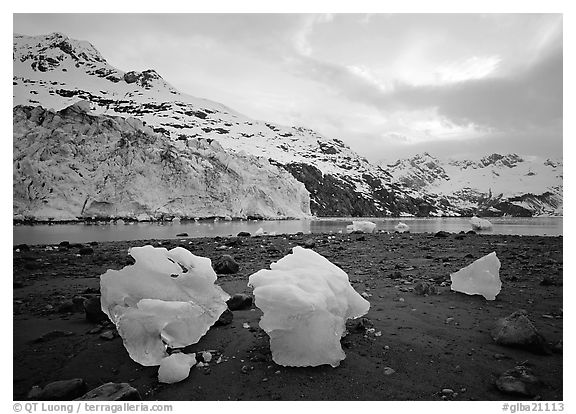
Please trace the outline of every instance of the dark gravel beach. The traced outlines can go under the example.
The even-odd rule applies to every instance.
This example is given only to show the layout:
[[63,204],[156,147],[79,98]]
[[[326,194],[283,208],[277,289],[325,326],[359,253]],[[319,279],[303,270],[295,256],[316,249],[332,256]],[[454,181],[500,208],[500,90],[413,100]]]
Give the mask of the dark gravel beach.
[[[104,243],[20,246],[14,253],[14,337],[13,372],[14,399],[24,400],[33,386],[43,386],[54,381],[82,378],[89,390],[108,382],[127,382],[138,390],[144,400],[563,400],[563,361],[562,348],[563,326],[563,238],[468,234],[377,234],[337,234],[287,235],[256,237],[191,238]],[[208,257],[214,262],[225,254],[231,255],[240,266],[236,274],[218,275],[218,283],[229,294],[253,292],[247,286],[248,276],[287,255],[293,246],[305,244],[347,272],[353,287],[371,303],[371,309],[363,319],[348,322],[348,333],[341,341],[347,358],[338,367],[290,368],[276,365],[271,358],[268,335],[257,326],[262,313],[255,307],[233,311],[232,323],[213,327],[198,343],[188,347],[191,352],[210,350],[214,358],[206,367],[193,367],[187,380],[174,384],[160,384],[157,379],[158,367],[144,367],[132,361],[111,324],[86,321],[84,300],[99,297],[99,276],[109,269],[120,269],[134,261],[127,254],[129,247],[147,244],[171,248],[181,245],[197,255]],[[450,291],[450,274],[494,250],[501,262],[502,291],[494,301]],[[542,352],[497,344],[490,334],[495,321],[522,309],[546,341]],[[519,365],[526,367],[537,379],[528,395],[505,393],[495,385],[501,374]]]

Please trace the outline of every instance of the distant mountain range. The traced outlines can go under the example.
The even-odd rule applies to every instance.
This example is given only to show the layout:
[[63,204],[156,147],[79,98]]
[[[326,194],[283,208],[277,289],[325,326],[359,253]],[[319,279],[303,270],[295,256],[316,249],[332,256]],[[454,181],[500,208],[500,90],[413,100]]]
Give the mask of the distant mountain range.
[[462,210],[486,216],[500,216],[504,215],[521,216],[544,215],[563,215],[563,166],[561,161],[546,159],[548,160],[525,159],[515,154],[502,155],[494,154],[475,160],[456,160],[442,161],[426,153],[407,159],[399,160],[394,163],[383,165],[396,181],[413,189],[446,197],[452,205]]
[[[157,219],[173,216],[213,217],[218,216],[271,218],[316,216],[443,216],[470,215],[479,211],[502,215],[562,214],[562,164],[553,161],[555,172],[548,175],[553,166],[533,167],[527,172],[542,177],[541,181],[522,178],[527,185],[517,186],[518,174],[507,174],[500,187],[474,187],[481,182],[467,183],[469,172],[481,167],[437,163],[438,172],[415,159],[400,161],[391,166],[373,164],[357,154],[340,140],[327,138],[307,128],[282,126],[249,118],[221,104],[181,93],[153,70],[123,72],[111,66],[90,43],[71,39],[60,33],[34,37],[14,35],[13,45],[14,135],[14,214],[17,219],[55,220],[112,216],[117,217]],[[140,141],[130,147],[134,156],[147,157],[148,152],[157,153],[166,148],[182,168],[175,173],[171,166],[154,157],[141,161],[139,185],[130,187],[134,166],[128,162],[111,166],[107,180],[117,180],[114,191],[102,184],[102,176],[95,173],[102,159],[95,157],[99,147],[93,142],[103,142],[102,154],[112,154],[110,145],[125,146],[130,125],[138,125],[136,135],[145,135],[144,144]],[[194,169],[189,166],[199,148],[212,153],[211,157],[229,160],[239,168],[236,179],[224,178],[225,170],[209,162],[194,161]],[[54,154],[54,133],[43,124],[45,118],[56,127],[58,139],[71,138],[73,151]],[[220,177],[204,186],[173,186],[174,173],[182,181],[196,182],[215,172]],[[259,207],[237,206],[238,200],[255,196],[249,188],[261,190],[255,202]],[[262,164],[260,177],[246,165],[247,175],[242,174],[247,158],[252,165]],[[78,181],[74,169],[94,172],[87,179]],[[110,122],[119,125],[119,130],[113,133],[102,127]],[[197,189],[203,198],[202,204],[195,203],[193,193]],[[495,156],[502,165],[512,156]],[[146,191],[154,193],[153,200],[144,200]],[[496,190],[523,188],[523,193]],[[522,160],[516,166],[528,166],[529,161]],[[96,153],[86,157],[78,157],[78,152],[85,154]],[[33,169],[42,163],[41,173]],[[21,168],[24,161],[29,163],[29,168]],[[84,103],[65,109],[80,101]]]

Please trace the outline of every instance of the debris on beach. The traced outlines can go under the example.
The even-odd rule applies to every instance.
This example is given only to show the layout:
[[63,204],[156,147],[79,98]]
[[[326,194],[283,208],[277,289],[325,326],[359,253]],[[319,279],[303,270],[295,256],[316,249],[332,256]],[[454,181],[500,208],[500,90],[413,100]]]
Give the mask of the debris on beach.
[[495,384],[502,393],[519,395],[531,397],[536,395],[541,381],[534,375],[530,368],[523,365],[519,365],[506,371],[499,376]]
[[488,300],[495,300],[501,289],[502,284],[499,276],[500,262],[495,252],[493,252],[475,261],[471,264],[450,275],[451,281],[451,290],[471,295],[479,294]]
[[473,230],[488,230],[492,228],[492,223],[486,219],[482,219],[475,216],[473,216],[470,221]]
[[347,232],[350,233],[357,231],[365,233],[372,233],[376,227],[376,224],[372,222],[368,221],[353,221],[351,225],[347,225]]
[[[181,356],[171,356],[169,361],[163,361],[168,357],[167,348],[180,348],[196,343],[218,319],[227,308],[226,301],[230,296],[214,283],[218,277],[212,268],[210,259],[193,255],[189,250],[179,247],[170,250],[149,246],[133,247],[128,252],[136,261],[119,271],[109,270],[100,277],[102,309],[115,325],[131,358],[140,364],[147,366],[164,365],[170,374],[165,377],[171,379],[176,378],[180,372],[173,374],[174,364],[187,362]],[[182,366],[183,371],[186,367],[187,363]]]
[[408,232],[410,229],[408,225],[402,222],[400,222],[393,228],[397,231],[401,233]]
[[347,274],[328,260],[312,250],[297,246],[292,249],[292,253],[272,264],[269,270],[263,269],[250,276],[248,285],[254,288],[255,303],[264,313],[260,321],[260,327],[270,336],[270,347],[273,359],[277,364],[285,366],[316,366],[326,364],[337,367],[345,357],[339,341],[345,330],[345,321],[350,318],[357,318],[367,313],[371,304],[360,296],[350,284]]
[[118,383],[108,382],[88,392],[82,396],[74,400],[79,401],[138,401],[142,399],[137,389],[133,387],[128,383]]

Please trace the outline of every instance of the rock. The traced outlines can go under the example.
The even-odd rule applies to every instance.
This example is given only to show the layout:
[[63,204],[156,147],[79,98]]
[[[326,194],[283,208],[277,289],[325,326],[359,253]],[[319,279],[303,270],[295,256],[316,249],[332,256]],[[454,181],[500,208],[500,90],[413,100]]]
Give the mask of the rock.
[[60,304],[57,308],[57,313],[69,313],[84,312],[84,302],[86,298],[78,296],[70,300],[64,302]]
[[418,282],[417,282],[413,289],[414,293],[418,295],[425,295],[438,294],[437,289],[435,285],[431,283],[427,282],[420,281]]
[[558,353],[563,353],[563,340],[561,340],[555,344],[553,348],[553,352]]
[[21,281],[14,281],[13,284],[13,289],[19,289],[24,287],[26,285]]
[[237,234],[237,237],[249,237],[252,235],[248,232],[246,232],[242,231]]
[[526,396],[536,396],[540,382],[530,369],[522,365],[520,365],[504,372],[496,381],[496,387],[501,391],[508,394],[516,394]]
[[49,340],[61,337],[71,336],[75,334],[71,331],[67,331],[55,330],[47,333],[34,340],[33,342],[37,343],[49,341]]
[[434,235],[434,237],[439,238],[446,238],[450,236],[450,233],[445,231],[441,231],[443,230],[436,232]]
[[43,388],[36,386],[32,388],[28,395],[28,399],[38,400],[55,401],[72,400],[81,396],[87,391],[87,387],[85,381],[79,377],[74,379],[57,381],[48,384]]
[[240,293],[242,294],[236,294],[231,297],[227,302],[228,308],[232,311],[246,309],[252,307],[253,299],[251,295]]
[[89,247],[83,247],[79,249],[79,254],[82,255],[90,255],[94,253],[94,252],[93,248]]
[[63,241],[59,243],[59,246],[62,247],[68,248],[70,246],[70,242],[68,241]]
[[15,250],[19,250],[20,252],[29,251],[31,250],[27,244],[20,244],[15,246],[14,247]]
[[491,335],[496,343],[505,346],[520,347],[538,354],[549,354],[550,351],[543,336],[538,332],[532,323],[528,318],[525,311],[521,310],[513,313],[507,317],[499,319],[492,330]]
[[543,279],[540,281],[540,285],[545,286],[552,286],[556,285],[556,282],[554,278],[549,275],[544,275]]
[[76,400],[106,401],[138,401],[142,399],[137,389],[132,387],[129,383],[117,383],[109,382],[98,387],[88,392]]
[[111,340],[115,338],[115,334],[113,330],[107,330],[99,335],[100,338],[102,339]]
[[239,268],[239,264],[234,260],[232,256],[228,255],[223,255],[218,259],[214,262],[212,266],[215,272],[219,274],[233,274],[238,272]]
[[236,237],[232,237],[227,240],[226,240],[224,244],[227,246],[232,247],[242,246],[242,241],[240,238]]
[[91,246],[97,246],[98,244],[98,242],[94,241],[93,241],[88,244]]
[[220,316],[218,320],[215,322],[214,326],[222,326],[227,325],[231,323],[233,319],[233,313],[228,309],[226,309]]
[[184,232],[182,233],[180,233],[176,234],[176,237],[187,237],[189,236],[188,233]]
[[308,239],[304,242],[303,246],[310,249],[315,247],[316,243],[314,239]]
[[472,235],[477,234],[474,230],[470,230],[466,232],[466,234],[470,234]]
[[373,327],[373,323],[370,319],[363,317],[360,318],[355,320],[348,321],[347,324],[347,330],[351,331],[352,333],[353,331],[360,332],[364,332],[368,329],[369,329]]
[[97,323],[108,319],[107,315],[102,311],[101,306],[100,296],[96,296],[98,297],[93,297],[85,300],[84,305],[86,320],[90,322]]

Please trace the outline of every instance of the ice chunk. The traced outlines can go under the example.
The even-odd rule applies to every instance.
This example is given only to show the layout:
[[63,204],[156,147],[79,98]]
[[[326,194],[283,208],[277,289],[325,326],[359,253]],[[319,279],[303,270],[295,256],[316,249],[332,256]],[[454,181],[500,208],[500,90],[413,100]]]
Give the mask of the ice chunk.
[[173,353],[173,354],[163,359],[158,370],[158,381],[164,383],[175,383],[185,379],[189,376],[190,368],[196,364],[195,354]]
[[265,232],[264,232],[263,228],[260,227],[255,233],[255,235],[264,235]]
[[352,224],[347,226],[347,230],[349,233],[355,231],[360,231],[366,233],[372,233],[376,227],[376,224],[372,222],[368,221],[353,221]]
[[393,228],[397,231],[401,233],[409,231],[409,226],[406,224],[402,222],[400,222]]
[[476,230],[487,230],[492,228],[492,224],[489,220],[479,218],[475,216],[471,218],[470,223],[473,229]]
[[211,266],[210,259],[194,255],[180,246],[169,251],[164,248],[156,248],[148,246],[130,248],[129,253],[136,261],[134,265],[126,266],[121,271],[109,270],[100,277],[102,309],[115,324],[129,354],[134,361],[147,366],[159,365],[167,355],[166,348],[184,347],[197,342],[217,320],[227,307],[226,301],[230,296],[214,283],[217,277]]
[[499,276],[500,262],[495,252],[493,252],[475,261],[471,264],[450,275],[452,283],[451,290],[464,293],[471,295],[478,294],[483,296],[488,300],[494,300],[496,296],[500,292],[502,284]]
[[260,321],[260,327],[269,334],[273,360],[279,365],[288,366],[315,366],[326,364],[336,367],[346,357],[340,345],[340,338],[344,332],[346,319],[360,317],[368,312],[370,304],[356,292],[350,284],[347,274],[328,260],[312,250],[299,247],[293,247],[293,253],[286,256],[270,266],[271,270],[261,270],[250,276],[248,285],[254,288],[255,303],[264,313]]

